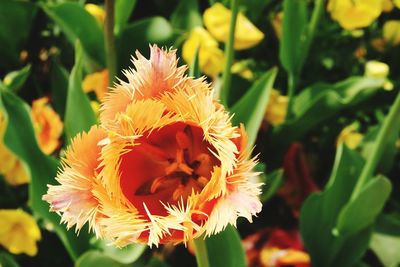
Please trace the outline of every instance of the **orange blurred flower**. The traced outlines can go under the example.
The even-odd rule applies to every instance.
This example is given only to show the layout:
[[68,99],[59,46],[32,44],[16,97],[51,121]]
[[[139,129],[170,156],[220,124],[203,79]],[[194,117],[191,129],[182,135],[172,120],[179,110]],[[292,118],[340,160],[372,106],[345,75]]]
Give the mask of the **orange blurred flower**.
[[85,93],[91,92],[95,92],[96,96],[99,100],[102,100],[103,98],[107,93],[108,92],[109,74],[107,69],[104,69],[104,70],[87,75],[84,79],[82,83],[82,87]]
[[242,241],[245,249],[247,258],[250,266],[269,267],[283,267],[287,266],[300,267],[307,267],[311,266],[310,257],[304,250],[298,230],[286,230],[278,228],[267,228],[247,237]]
[[93,126],[91,130],[74,138],[63,162],[63,169],[56,178],[60,185],[50,186],[47,194],[43,198],[50,203],[51,210],[62,214],[62,221],[66,223],[68,228],[76,225],[77,231],[87,222],[97,236],[111,241],[119,247],[135,242],[146,243],[151,246],[169,242],[185,242],[203,234],[210,235],[221,231],[229,224],[235,224],[237,216],[246,217],[250,222],[255,214],[261,210],[261,204],[258,198],[261,184],[251,183],[247,180],[259,174],[252,171],[255,164],[254,159],[248,159],[250,152],[247,148],[246,135],[243,128],[232,127],[229,113],[225,111],[223,106],[213,100],[213,91],[203,79],[194,79],[185,75],[186,66],[177,67],[176,50],[166,51],[152,45],[149,61],[137,52],[133,63],[136,68],[124,71],[128,82],[121,81],[105,99],[100,112],[101,127]]
[[63,129],[63,124],[60,118],[56,112],[49,106],[49,100],[47,97],[43,97],[33,101],[32,106],[32,117],[35,128],[35,131],[38,142],[41,149],[45,154],[51,154],[59,147],[60,143],[59,139],[62,133]]
[[30,177],[25,166],[5,145],[3,140],[6,129],[6,121],[5,114],[0,111],[0,174],[3,175],[7,183],[11,185],[16,186],[24,184],[29,183]]

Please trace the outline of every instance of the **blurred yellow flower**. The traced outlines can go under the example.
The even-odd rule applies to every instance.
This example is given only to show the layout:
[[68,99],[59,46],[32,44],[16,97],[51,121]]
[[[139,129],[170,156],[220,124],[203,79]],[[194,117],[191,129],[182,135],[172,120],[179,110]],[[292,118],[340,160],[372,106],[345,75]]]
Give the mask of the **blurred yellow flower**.
[[361,142],[364,136],[364,135],[356,131],[358,127],[355,123],[344,128],[340,133],[337,139],[337,146],[339,146],[344,143],[345,144],[351,149],[354,149],[358,147],[358,146]]
[[282,29],[283,17],[283,13],[282,11],[275,14],[274,15],[272,20],[272,24],[273,28],[278,40],[280,40],[282,35]]
[[[230,21],[231,17],[231,11],[224,6],[220,3],[216,3],[205,11],[203,17],[204,23],[209,32],[219,41],[223,42],[227,42],[229,34]],[[247,19],[243,14],[239,12],[237,19],[235,33],[234,48],[237,50],[241,50],[250,48],[256,46],[264,38],[264,34]]]
[[271,266],[275,267],[286,266],[310,266],[310,256],[305,252],[300,250],[289,248],[267,247],[262,250],[260,254],[260,258],[262,263],[267,264],[264,266]]
[[389,67],[386,63],[374,60],[370,60],[372,61],[368,61],[365,66],[365,76],[369,77],[378,78],[387,78],[387,77],[389,73]]
[[47,97],[43,97],[33,101],[32,106],[32,117],[35,128],[36,138],[37,136],[38,143],[42,151],[46,154],[50,154],[54,152],[58,147],[60,143],[59,139],[62,133],[63,129],[63,124],[59,116],[49,105],[49,100]]
[[17,254],[24,253],[30,256],[35,256],[37,253],[37,247],[36,242],[41,239],[41,233],[39,228],[35,220],[31,215],[27,213],[22,210],[18,209],[11,210],[1,209],[0,212],[0,244],[12,253]]
[[393,0],[394,5],[398,8],[400,8],[400,0]]
[[7,183],[11,185],[16,186],[28,183],[30,181],[30,177],[25,167],[21,161],[17,159],[15,155],[6,147],[3,141],[4,136],[6,128],[6,123],[4,113],[0,111],[0,170],[0,174],[3,175]]
[[183,59],[190,65],[194,58],[197,49],[199,49],[199,65],[202,72],[212,77],[216,76],[223,70],[224,56],[223,51],[218,47],[218,43],[204,28],[200,27],[195,27],[191,32],[188,38],[183,45],[182,52]]
[[273,89],[270,95],[270,97],[268,105],[265,114],[265,120],[270,123],[270,124],[275,126],[284,122],[286,116],[288,104],[288,100],[287,96],[285,96],[281,95],[279,91]]
[[394,6],[392,0],[383,0],[382,3],[382,11],[385,12],[389,12],[393,10]]
[[388,20],[383,26],[383,39],[388,43],[394,46],[399,45],[400,43],[400,20]]
[[248,80],[252,80],[254,78],[254,74],[253,73],[249,68],[246,60],[242,60],[234,63],[231,68],[231,72],[238,75],[243,78]]
[[98,102],[94,100],[89,102],[91,103],[90,104],[93,110],[97,117],[99,114],[100,106],[99,102]]
[[332,19],[336,20],[343,28],[349,30],[368,26],[381,14],[382,10],[382,0],[330,0],[328,4],[328,10],[331,14]]
[[82,83],[83,90],[87,93],[90,92],[94,91],[96,95],[96,97],[100,100],[104,99],[103,98],[107,93],[108,92],[109,74],[107,69],[103,69],[102,71],[97,72],[87,75],[84,79]]
[[89,3],[90,4],[85,4],[85,10],[91,14],[91,15],[95,17],[99,24],[103,25],[104,24],[105,16],[106,16],[105,12],[103,8],[97,5]]
[[370,42],[371,46],[378,52],[383,53],[385,51],[386,47],[386,43],[384,39],[382,38],[373,38]]

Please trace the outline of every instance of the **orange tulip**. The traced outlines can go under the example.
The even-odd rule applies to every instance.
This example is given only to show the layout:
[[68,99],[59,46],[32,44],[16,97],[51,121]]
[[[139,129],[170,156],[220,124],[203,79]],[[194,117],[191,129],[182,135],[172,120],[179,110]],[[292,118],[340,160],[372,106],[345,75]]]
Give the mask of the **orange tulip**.
[[213,91],[203,79],[194,79],[185,75],[186,66],[177,67],[176,50],[166,51],[152,45],[149,61],[137,52],[133,63],[136,68],[124,71],[128,82],[121,81],[104,100],[100,112],[101,127],[93,126],[91,130],[74,138],[63,161],[63,168],[56,179],[60,184],[49,187],[48,193],[43,198],[50,203],[51,210],[62,214],[62,221],[66,223],[68,228],[74,225],[78,231],[86,222],[97,236],[108,240],[118,246],[124,246],[133,242],[146,243],[151,246],[171,242],[175,243],[186,242],[203,234],[210,235],[220,232],[229,224],[235,224],[238,215],[252,221],[252,216],[261,210],[261,204],[258,198],[261,184],[250,183],[249,179],[258,175],[253,169],[256,160],[249,158],[244,129],[232,126],[229,113],[219,104],[213,100]]
[[62,133],[63,128],[63,124],[60,118],[56,112],[48,105],[49,100],[47,97],[43,97],[36,100],[32,102],[32,116],[35,128],[36,135],[40,147],[45,154],[51,154],[59,147],[60,143],[59,139]]

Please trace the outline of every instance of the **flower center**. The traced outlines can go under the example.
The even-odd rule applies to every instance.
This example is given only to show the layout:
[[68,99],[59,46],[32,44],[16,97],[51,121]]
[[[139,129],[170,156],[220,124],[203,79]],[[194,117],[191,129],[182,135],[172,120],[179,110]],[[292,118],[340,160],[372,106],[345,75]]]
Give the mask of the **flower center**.
[[175,204],[180,200],[186,201],[187,197],[194,193],[199,193],[210,180],[212,172],[214,166],[220,164],[218,159],[214,156],[212,152],[214,148],[204,140],[202,129],[192,125],[179,122],[164,127],[138,139],[137,145],[128,148],[129,152],[123,155],[120,166],[121,174],[121,188],[124,194],[136,207],[146,205],[146,208],[153,214],[162,215],[166,212],[162,204]]

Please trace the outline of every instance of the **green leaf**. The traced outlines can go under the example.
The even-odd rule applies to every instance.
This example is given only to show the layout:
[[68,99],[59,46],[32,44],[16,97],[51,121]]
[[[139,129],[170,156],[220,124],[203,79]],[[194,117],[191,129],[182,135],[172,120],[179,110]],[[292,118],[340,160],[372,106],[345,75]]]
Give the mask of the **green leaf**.
[[373,97],[381,88],[384,82],[382,79],[376,79],[364,77],[352,77],[335,84],[316,84],[303,90],[294,100],[293,109],[294,118],[274,128],[272,134],[271,144],[278,144],[282,147],[282,142],[289,144],[294,141],[299,140],[305,136],[310,130],[314,129],[322,123],[336,116],[341,112],[357,106]]
[[246,266],[245,256],[242,244],[241,239],[236,229],[232,226],[228,225],[225,230],[220,233],[216,235],[212,235],[205,240],[208,254],[209,258],[210,267],[218,267],[222,266],[227,267],[242,267]]
[[5,69],[14,68],[18,68],[20,64],[20,52],[26,47],[26,43],[29,37],[30,32],[37,10],[36,6],[32,2],[26,1],[0,1],[0,42],[1,46],[0,53],[0,67]]
[[59,64],[55,61],[52,61],[50,69],[50,86],[52,94],[52,99],[55,109],[60,116],[64,117],[65,113],[65,109],[67,97],[68,87],[68,77],[69,75],[66,69]]
[[101,66],[105,66],[105,52],[103,32],[95,18],[86,11],[83,6],[78,3],[70,2],[62,2],[64,3],[52,4],[41,4],[42,9],[46,12],[47,15],[57,23],[66,35],[73,46],[77,40],[81,43],[84,53]]
[[385,267],[392,267],[400,265],[400,237],[394,237],[389,235],[374,233],[370,243],[370,247],[374,252]]
[[16,92],[21,89],[21,88],[25,83],[27,79],[30,74],[31,66],[29,63],[28,65],[21,69],[17,71],[13,71],[9,73],[4,77],[3,81],[5,86],[6,86],[11,90],[15,92]]
[[395,212],[387,213],[383,213],[378,216],[376,223],[375,229],[374,229],[376,232],[388,235],[395,235],[400,237],[400,212],[393,211]]
[[279,52],[280,61],[286,71],[296,76],[300,73],[303,62],[301,62],[303,57],[302,53],[304,52],[302,48],[305,40],[305,35],[308,21],[307,4],[307,0],[285,0],[283,4],[283,14],[284,12],[282,31],[282,37]]
[[273,68],[265,73],[260,79],[256,81],[250,89],[246,92],[244,96],[239,99],[231,109],[231,113],[235,114],[233,118],[233,123],[238,126],[240,123],[244,123],[249,139],[248,147],[252,147],[254,145],[260,126],[262,122],[269,99],[273,84],[275,80],[277,73],[277,68]]
[[134,244],[128,245],[122,248],[118,248],[114,246],[111,246],[107,245],[103,246],[104,251],[104,255],[105,255],[119,262],[124,264],[128,264],[134,262],[139,259],[139,258],[145,251],[148,247],[149,246],[141,244],[135,243]]
[[65,126],[65,130],[67,138],[70,139],[80,132],[84,131],[88,131],[92,125],[96,124],[97,120],[92,108],[88,96],[83,92],[82,85],[82,56],[81,49],[78,44],[75,49],[76,53],[75,65],[72,70],[69,78],[69,82],[64,122]]
[[130,16],[132,13],[134,9],[137,2],[136,0],[116,0],[115,5],[115,20],[114,31],[115,35],[119,35],[124,29],[129,20]]
[[338,150],[331,176],[327,185],[323,192],[311,194],[303,204],[300,216],[300,229],[305,246],[311,257],[313,266],[334,266],[333,262],[344,247],[352,247],[352,257],[347,258],[352,261],[335,266],[349,266],[346,264],[356,263],[362,253],[358,251],[365,251],[362,243],[356,243],[360,238],[364,238],[368,239],[370,231],[366,230],[355,235],[349,237],[334,235],[333,231],[336,225],[338,215],[349,200],[354,187],[361,172],[364,162],[362,158],[355,152],[349,149],[345,146],[341,146]]
[[200,78],[201,76],[201,72],[199,62],[199,49],[197,48],[193,58],[192,63],[189,69],[189,76],[196,78]]
[[193,28],[197,26],[202,26],[202,17],[199,11],[198,0],[180,0],[178,5],[172,14],[170,19],[172,26],[176,29],[184,30],[185,31],[189,31]]
[[342,210],[339,215],[336,229],[340,235],[350,235],[358,232],[374,222],[376,218],[383,208],[385,203],[389,196],[391,191],[391,184],[389,180],[382,176],[378,176],[365,185],[363,189],[357,198],[347,204]]
[[[42,152],[37,143],[30,115],[30,107],[8,90],[0,90],[0,109],[5,115],[7,127],[4,138],[4,142],[9,149],[20,159],[26,164],[29,169],[31,180],[29,188],[29,202],[36,216],[47,220],[53,224],[55,230],[72,258],[76,258],[89,248],[89,235],[82,230],[78,238],[73,231],[67,231],[66,227],[60,224],[60,217],[55,213],[50,213],[48,204],[42,200],[42,196],[47,192],[47,184],[52,184],[56,175],[58,167],[58,163],[54,158],[47,156]],[[20,129],[23,125],[23,130]]]
[[130,64],[130,60],[136,49],[146,56],[149,56],[149,44],[156,44],[160,46],[164,46],[169,47],[173,45],[173,29],[169,22],[164,17],[150,17],[138,21],[127,26],[121,35],[117,40],[117,51],[121,70],[127,68]]
[[122,263],[110,257],[105,255],[98,251],[96,251],[90,250],[92,251],[88,251],[81,256],[75,263],[75,267],[87,267],[98,266],[117,267],[125,267],[129,266],[129,265]]
[[9,254],[4,252],[1,252],[0,255],[0,266],[5,267],[19,267],[19,265],[17,261]]

